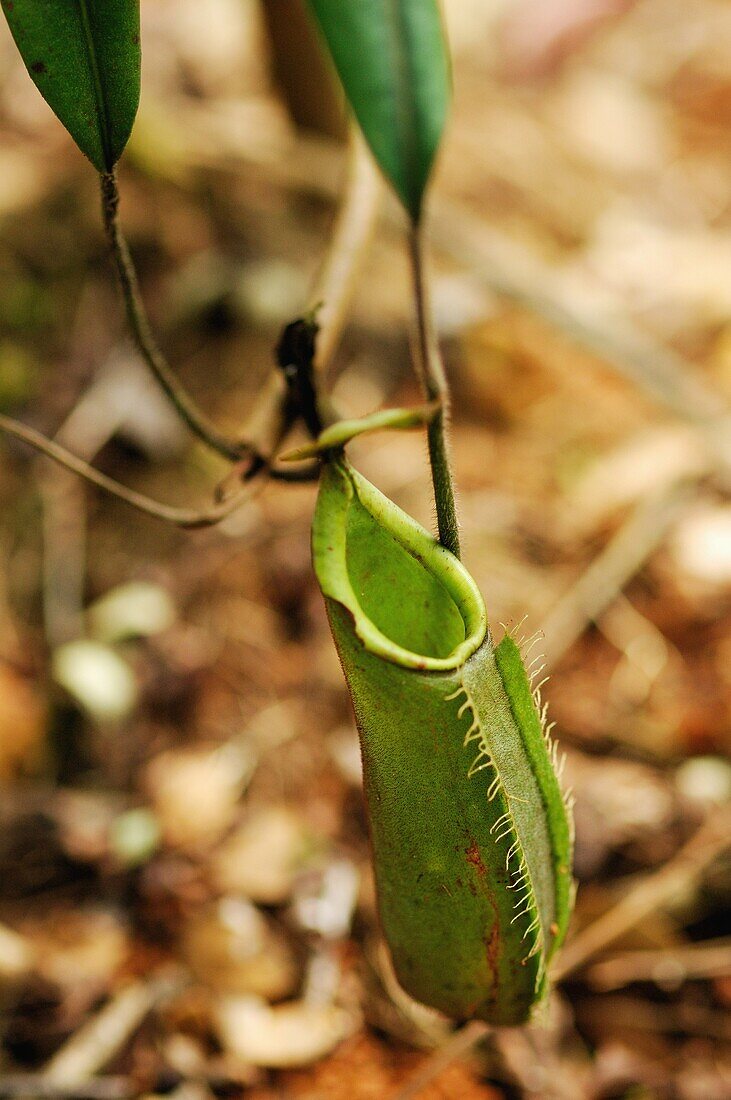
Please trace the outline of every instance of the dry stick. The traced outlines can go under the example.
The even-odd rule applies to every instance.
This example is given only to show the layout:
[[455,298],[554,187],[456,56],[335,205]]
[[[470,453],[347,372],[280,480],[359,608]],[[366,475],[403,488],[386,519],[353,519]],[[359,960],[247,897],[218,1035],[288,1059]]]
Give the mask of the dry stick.
[[413,1100],[445,1069],[464,1054],[468,1053],[476,1044],[487,1036],[491,1030],[488,1026],[480,1021],[472,1021],[462,1027],[441,1047],[428,1057],[414,1074],[408,1084],[395,1095],[394,1100]]
[[[372,158],[358,130],[354,126],[351,130],[345,190],[339,208],[328,249],[309,296],[308,313],[317,315],[318,330],[314,367],[323,375],[336,353],[354,291],[356,280],[371,241],[378,218],[383,188]],[[272,370],[247,424],[245,435],[250,453],[266,463],[269,476],[283,481],[310,481],[319,476],[319,464],[293,469],[271,466],[270,461],[291,426],[286,413],[286,388],[281,371]]]
[[228,438],[220,432],[198,407],[178,380],[155,340],[141,295],[137,273],[125,238],[119,224],[119,194],[115,169],[109,173],[100,173],[103,220],[118,274],[130,329],[137,348],[153,375],[191,431],[209,447],[231,461],[237,461],[247,452],[246,444]]
[[421,225],[412,226],[409,238],[409,246],[413,280],[418,342],[418,357],[417,368],[427,400],[439,402],[439,410],[428,425],[427,434],[429,454],[440,542],[456,556],[460,556],[459,533],[447,439],[447,425],[449,393],[445,370],[433,325],[427,286]]
[[[660,1034],[665,1037],[681,1033],[688,1037],[700,1037],[706,1044],[710,1038],[720,1040],[726,1049],[731,1041],[731,1020],[716,1008],[708,1007],[688,997],[685,1001],[665,1003],[637,996],[605,994],[584,1002],[581,1009],[582,1023],[594,1034],[604,1034],[618,1029],[633,1036],[632,1042],[641,1034]],[[714,1099],[729,1094],[707,1084],[703,1094]],[[589,1094],[593,1099],[597,1094],[596,1088]]]
[[[83,482],[77,476],[50,462],[42,461],[38,476],[42,500],[43,524],[43,614],[46,638],[51,648],[84,633],[83,611],[86,586],[86,494]],[[137,414],[142,403],[151,428],[154,421],[156,438],[163,436],[169,443],[179,440],[184,433],[184,427],[141,361],[121,349],[114,349],[54,435],[54,441],[90,464],[105,444],[125,425],[133,426],[138,436],[142,427]],[[140,441],[145,442],[143,429]]]
[[682,511],[689,498],[689,485],[677,483],[641,501],[602,551],[596,557],[574,585],[544,618],[544,658],[547,669],[555,666],[583,633],[587,625],[602,614],[662,542]]
[[[356,128],[351,128],[345,191],[339,207],[328,249],[309,296],[308,312],[317,315],[318,331],[314,366],[322,375],[332,361],[341,337],[357,278],[377,223],[383,188],[370,153]],[[291,426],[286,410],[286,387],[281,371],[274,369],[271,373],[248,420],[244,434],[248,452],[266,464],[269,477],[285,481],[311,481],[319,475],[319,465],[291,469],[271,466],[271,458]]]
[[500,296],[510,300],[536,315],[605,362],[684,420],[705,426],[727,411],[727,401],[707,384],[696,367],[675,353],[659,345],[626,320],[611,320],[611,330],[571,309],[544,291],[551,286],[551,269],[543,266],[528,250],[488,226],[464,207],[446,200],[435,203],[433,235],[435,246],[469,269],[476,278]]
[[517,1084],[525,1100],[586,1100],[587,1094],[586,1084],[576,1067],[569,1066],[559,1058],[555,1050],[554,1037],[548,1028],[496,1028],[493,1041],[500,1059]]
[[119,1075],[99,1077],[84,1083],[62,1084],[45,1080],[42,1074],[38,1073],[0,1075],[0,1100],[80,1100],[132,1100],[140,1095],[137,1085],[131,1078]]
[[321,371],[331,362],[343,328],[347,308],[352,298],[356,278],[379,215],[383,186],[372,157],[360,133],[354,128],[351,132],[346,195],[338,213],[331,244],[317,278],[311,298],[312,308],[318,310],[317,317],[320,330],[318,335],[315,363],[316,368]]
[[[308,313],[317,316],[318,331],[314,365],[320,376],[325,373],[337,350],[355,288],[356,280],[371,241],[378,218],[383,188],[372,158],[358,130],[354,126],[350,132],[350,142],[345,191],[339,208],[329,246],[309,297]],[[280,370],[273,370],[252,413],[245,434],[251,453],[266,462],[269,477],[286,481],[311,481],[319,477],[319,464],[294,468],[272,467],[270,460],[291,426],[286,413],[286,387]]]
[[652,912],[668,904],[704,872],[711,863],[731,845],[731,807],[723,806],[712,812],[686,844],[666,865],[640,882],[631,884],[626,895],[604,914],[575,936],[564,948],[553,969],[554,978],[559,981],[583,967],[590,958],[633,928]]
[[192,529],[215,525],[234,512],[246,500],[250,499],[253,493],[253,484],[249,483],[226,499],[207,508],[197,509],[182,508],[164,504],[125,486],[100,471],[37,431],[0,413],[0,429],[22,441],[95,486],[102,489],[142,512],[180,527]]
[[614,990],[638,981],[679,984],[689,979],[709,978],[731,975],[731,938],[727,937],[695,943],[685,944],[671,948],[627,951],[592,965],[585,976],[592,988],[604,991]]
[[136,981],[119,990],[103,1008],[73,1035],[49,1061],[41,1075],[46,1083],[64,1087],[77,1086],[92,1077],[117,1054],[149,1013],[158,1005],[171,997],[182,988],[183,978],[166,974],[147,981]]

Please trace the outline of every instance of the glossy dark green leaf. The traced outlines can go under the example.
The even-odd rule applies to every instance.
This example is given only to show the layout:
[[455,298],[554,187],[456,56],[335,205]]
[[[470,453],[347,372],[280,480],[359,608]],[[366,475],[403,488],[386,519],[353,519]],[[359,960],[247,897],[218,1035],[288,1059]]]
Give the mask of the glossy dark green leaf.
[[425,189],[444,126],[449,99],[449,66],[441,16],[436,0],[309,0],[310,6],[322,30],[351,107],[381,169],[393,185],[412,218],[418,221]]
[[99,171],[110,171],[123,151],[130,134],[138,106],[140,86],[139,0],[1,0],[4,13],[28,71],[43,96],[81,149]]

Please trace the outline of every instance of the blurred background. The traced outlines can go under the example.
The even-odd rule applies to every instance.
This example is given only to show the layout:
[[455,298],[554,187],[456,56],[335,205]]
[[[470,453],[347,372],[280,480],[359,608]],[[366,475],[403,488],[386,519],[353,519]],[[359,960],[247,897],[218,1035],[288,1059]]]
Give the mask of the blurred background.
[[[454,64],[455,102],[430,201],[434,309],[454,391],[453,445],[466,563],[481,585],[492,621],[540,629],[551,679],[545,690],[576,798],[578,905],[558,989],[539,1029],[496,1035],[433,1075],[424,1097],[493,1100],[504,1097],[660,1097],[719,1100],[731,1095],[728,801],[731,790],[731,505],[731,5],[715,0],[444,0]],[[0,1096],[348,1098],[393,1097],[449,1038],[451,1025],[399,992],[377,934],[356,732],[308,555],[314,486],[272,484],[216,529],[177,531],[87,487],[15,442],[0,442]],[[143,99],[120,174],[123,219],[158,336],[181,378],[222,428],[239,429],[268,373],[280,329],[305,308],[333,223],[345,171],[341,109],[297,2],[246,0],[143,0]],[[39,428],[125,483],[174,504],[204,501],[227,468],[187,435],[130,347],[100,224],[96,177],[31,84],[4,24],[0,29],[0,410]],[[419,399],[409,363],[410,292],[401,221],[386,198],[331,374],[333,400],[350,416]],[[363,473],[424,523],[433,523],[424,441],[412,433],[361,441],[352,452]]]

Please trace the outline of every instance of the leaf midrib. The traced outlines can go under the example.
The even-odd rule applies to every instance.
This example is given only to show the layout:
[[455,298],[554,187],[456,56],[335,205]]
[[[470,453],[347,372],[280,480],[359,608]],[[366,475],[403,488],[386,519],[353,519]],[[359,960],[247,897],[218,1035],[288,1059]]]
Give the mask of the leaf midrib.
[[[405,198],[409,207],[420,204],[420,189],[419,184],[414,188],[414,174],[418,164],[416,140],[418,121],[415,98],[412,93],[415,74],[410,61],[410,54],[405,45],[408,35],[400,0],[385,0],[385,23],[390,31],[394,78],[393,96],[395,104],[396,129],[398,136],[397,156],[402,160],[403,182],[406,193]],[[405,150],[405,157],[400,156],[400,149]]]
[[88,0],[77,0],[83,33],[86,45],[88,59],[98,111],[98,116],[101,121],[99,134],[105,163],[105,168],[110,169],[113,164],[113,159],[109,121],[110,117],[109,108],[98,62],[94,37],[91,28],[91,23],[89,15]]

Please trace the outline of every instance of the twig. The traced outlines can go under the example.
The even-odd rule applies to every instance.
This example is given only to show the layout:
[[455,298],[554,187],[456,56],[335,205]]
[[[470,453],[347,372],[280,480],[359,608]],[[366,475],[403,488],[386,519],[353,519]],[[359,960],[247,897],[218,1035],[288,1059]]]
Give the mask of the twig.
[[131,332],[138,350],[154,376],[190,430],[212,449],[232,461],[237,461],[247,452],[246,444],[228,438],[217,429],[197,406],[176,377],[155,340],[141,295],[137,275],[128,246],[119,222],[119,193],[115,171],[100,174],[103,220],[117,270]]
[[594,988],[604,991],[615,990],[633,982],[649,981],[661,984],[668,982],[679,984],[691,979],[731,976],[731,938],[726,937],[688,944],[673,948],[628,951],[594,964],[586,974],[587,981]]
[[427,400],[439,403],[439,408],[427,429],[428,446],[440,542],[459,558],[460,552],[459,533],[447,441],[448,387],[445,371],[431,317],[420,227],[415,225],[411,230],[409,241],[418,337],[418,355],[417,368]]
[[622,591],[648,558],[663,540],[682,510],[688,498],[688,486],[675,484],[660,493],[642,500],[606,546],[596,557],[574,585],[544,618],[544,657],[547,668],[554,667],[586,629],[587,624],[595,620]]
[[77,1086],[92,1077],[117,1054],[146,1017],[157,1005],[173,996],[181,987],[180,976],[162,975],[147,982],[137,981],[123,988],[62,1047],[47,1064],[42,1075],[47,1084],[65,1087]]
[[[382,186],[371,156],[357,129],[353,127],[350,132],[350,150],[345,189],[327,251],[309,296],[308,321],[293,322],[284,332],[300,327],[318,333],[311,365],[321,376],[326,371],[337,349],[354,291],[357,276],[366,254],[377,219],[382,195]],[[271,459],[292,425],[294,413],[301,415],[303,408],[293,409],[282,372],[286,364],[280,361],[280,369],[272,372],[247,426],[246,437],[250,453],[267,465],[270,476],[277,480],[314,481],[320,468],[309,466],[300,471],[271,467]],[[323,402],[319,393],[315,394],[315,379],[310,379],[313,400],[311,412],[318,420]],[[311,432],[315,427],[311,420],[308,426]],[[276,350],[279,356],[282,341]]]
[[129,488],[103,473],[34,429],[0,413],[0,429],[34,448],[63,467],[142,512],[180,527],[192,529],[215,525],[231,514],[253,495],[253,485],[248,483],[225,499],[206,508],[193,509],[170,506]]
[[[705,1042],[717,1038],[726,1048],[731,1040],[731,1021],[716,1007],[707,1007],[701,1002],[694,1002],[689,998],[665,1004],[647,998],[606,994],[584,1001],[581,1008],[582,1026],[590,1028],[590,1033],[604,1037],[617,1032],[632,1036],[631,1042],[636,1042],[638,1034],[669,1033],[676,1036],[681,1033],[685,1036],[699,1037]],[[705,1082],[704,1096],[715,1097],[728,1094],[716,1091]]]
[[80,635],[83,629],[83,605],[84,601],[87,539],[86,522],[86,495],[83,483],[77,477],[56,464],[43,461],[38,482],[42,505],[43,554],[42,559],[42,595],[45,636],[49,646],[53,648]]
[[351,134],[346,190],[338,214],[329,249],[318,275],[310,298],[312,308],[316,309],[319,328],[315,364],[319,371],[324,370],[331,361],[340,338],[357,277],[379,215],[383,188],[371,155],[358,130],[354,127]]
[[548,296],[545,289],[551,286],[551,270],[518,243],[489,226],[466,208],[450,201],[435,201],[432,235],[435,246],[469,269],[475,277],[497,294],[523,307],[592,353],[684,420],[705,426],[728,410],[722,396],[707,385],[697,368],[677,354],[657,344],[626,319],[613,319],[611,329]]
[[561,1060],[556,1053],[556,1037],[547,1027],[538,1025],[518,1028],[497,1028],[494,1038],[496,1052],[519,1088],[521,1097],[539,1100],[586,1100],[587,1095],[586,1084],[574,1068]]
[[0,1075],[0,1100],[27,1100],[31,1097],[35,1100],[133,1100],[139,1091],[135,1083],[131,1078],[123,1076],[109,1076],[99,1077],[87,1082],[78,1082],[66,1085],[46,1080],[42,1074],[37,1073]]
[[[54,435],[54,441],[88,463],[93,463],[97,454],[116,433],[128,429],[143,448],[148,450],[153,438],[156,446],[169,450],[180,445],[185,437],[185,428],[138,356],[131,355],[126,342],[124,346],[114,348]],[[49,461],[42,460],[38,478],[43,507],[43,610],[46,638],[52,648],[83,634],[83,609],[86,584],[86,526],[87,496],[83,483],[77,476]]]
[[731,846],[731,807],[725,806],[713,812],[684,846],[667,864],[640,882],[634,880],[625,896],[604,914],[575,936],[564,948],[553,969],[553,977],[559,981],[582,968],[590,958],[632,929],[651,913],[669,904],[705,871],[725,849]]
[[413,1100],[447,1068],[455,1061],[470,1051],[476,1044],[490,1035],[491,1030],[488,1025],[480,1021],[471,1021],[460,1028],[438,1049],[428,1056],[409,1081],[406,1086],[394,1094],[393,1100]]

